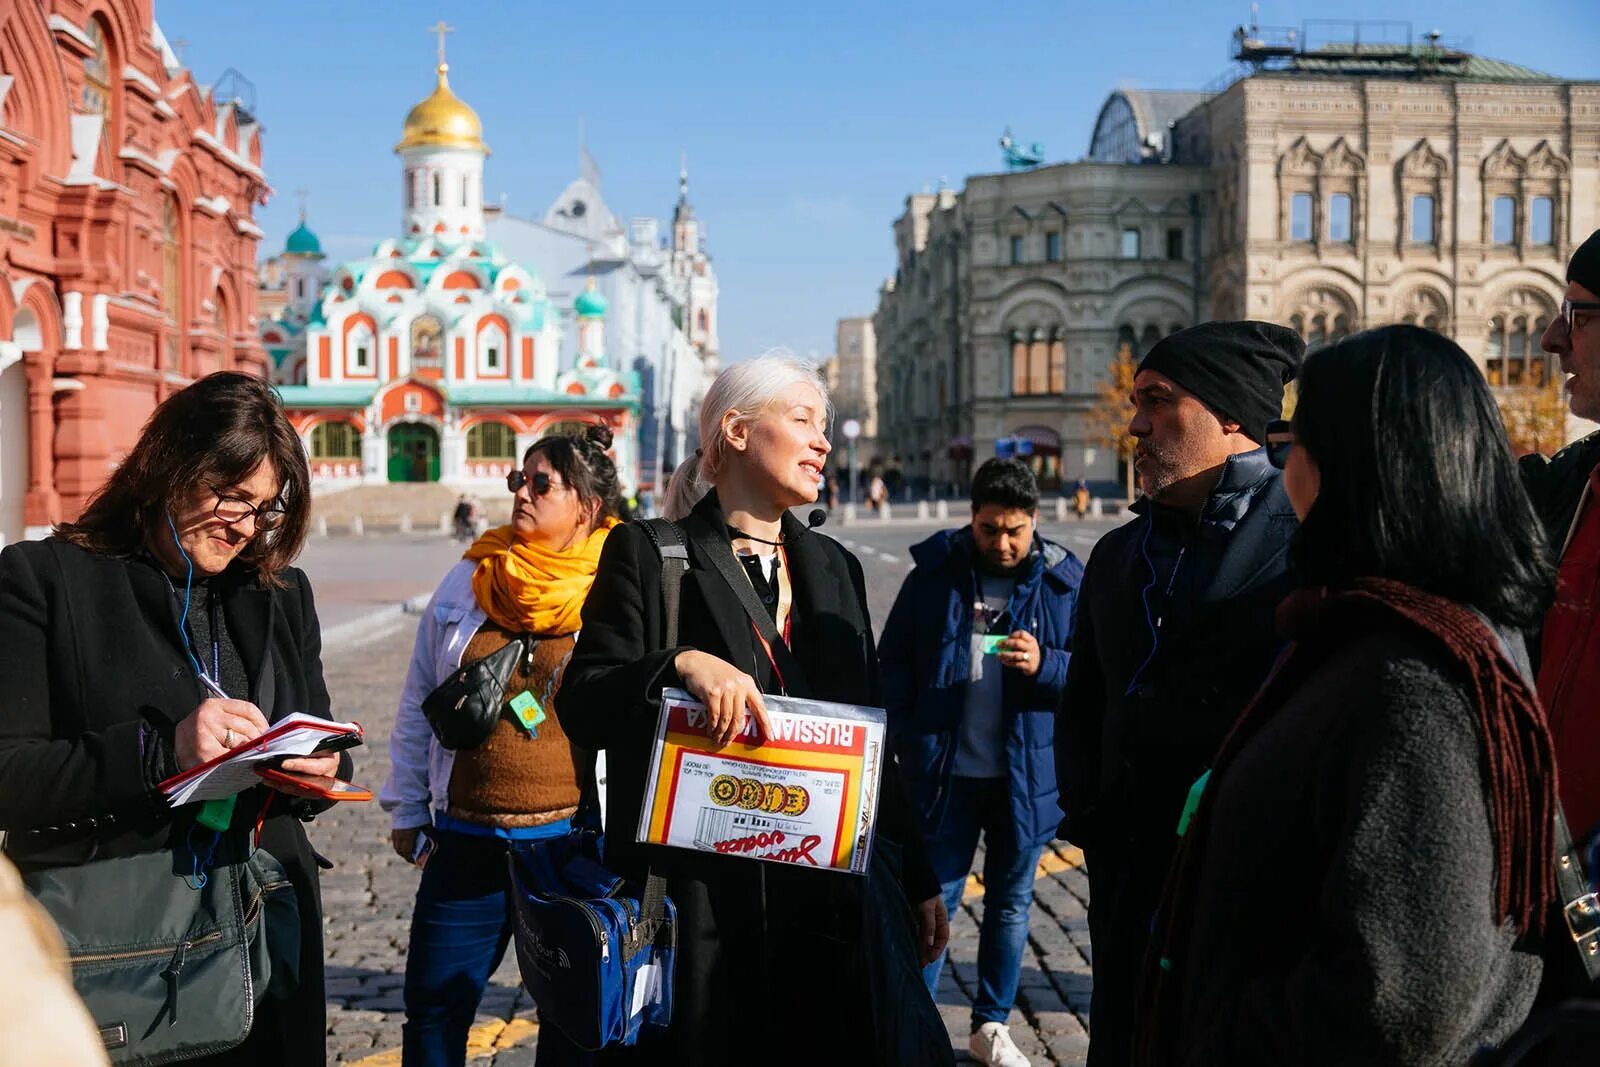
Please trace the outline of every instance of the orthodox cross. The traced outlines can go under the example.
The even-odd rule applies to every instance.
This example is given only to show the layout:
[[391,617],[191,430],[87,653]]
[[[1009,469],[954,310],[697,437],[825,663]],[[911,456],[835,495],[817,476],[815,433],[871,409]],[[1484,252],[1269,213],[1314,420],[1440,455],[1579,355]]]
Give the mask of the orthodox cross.
[[453,32],[454,28],[447,25],[442,19],[437,24],[429,28],[429,32],[436,33],[439,39],[438,44],[438,58],[440,66],[444,66],[446,62],[445,53],[445,33]]
[[302,187],[294,190],[294,194],[300,202],[300,218],[303,223],[307,219],[307,207],[309,192],[307,188]]

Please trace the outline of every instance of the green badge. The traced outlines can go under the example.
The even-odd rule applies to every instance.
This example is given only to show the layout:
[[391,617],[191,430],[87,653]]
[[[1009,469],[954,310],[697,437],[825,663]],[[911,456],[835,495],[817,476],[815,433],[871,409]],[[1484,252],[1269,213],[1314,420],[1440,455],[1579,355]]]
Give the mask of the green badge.
[[1211,773],[1208,769],[1192,784],[1181,812],[1176,831],[1177,835],[1181,837],[1185,835],[1191,821],[1197,810]]
[[547,717],[539,701],[529,691],[523,690],[508,703],[521,725],[527,730],[532,737],[537,737],[537,728]]
[[996,655],[1001,651],[1000,646],[1009,636],[1005,634],[996,634],[982,636],[982,653],[985,655]]
[[196,815],[196,823],[218,832],[224,832],[229,828],[236,802],[237,795],[212,799],[202,803]]

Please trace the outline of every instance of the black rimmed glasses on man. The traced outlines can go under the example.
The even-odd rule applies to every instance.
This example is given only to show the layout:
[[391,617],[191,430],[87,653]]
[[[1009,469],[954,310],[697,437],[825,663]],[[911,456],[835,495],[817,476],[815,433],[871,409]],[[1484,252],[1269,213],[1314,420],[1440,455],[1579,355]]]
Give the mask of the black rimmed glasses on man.
[[554,481],[549,473],[540,470],[530,477],[522,469],[514,469],[507,474],[506,483],[508,491],[514,494],[527,485],[531,496],[542,497],[552,490],[561,488],[562,483]]
[[1265,444],[1266,454],[1270,464],[1280,470],[1286,466],[1289,454],[1295,442],[1295,438],[1291,421],[1280,419],[1267,423]]
[[276,500],[253,506],[246,500],[229,494],[213,486],[209,488],[218,496],[213,511],[215,517],[230,526],[234,526],[253,516],[255,520],[255,531],[260,532],[272,531],[284,521],[286,510],[280,501]]
[[1595,314],[1600,311],[1600,301],[1575,301],[1563,298],[1556,320],[1562,330],[1569,336],[1579,325],[1578,316]]

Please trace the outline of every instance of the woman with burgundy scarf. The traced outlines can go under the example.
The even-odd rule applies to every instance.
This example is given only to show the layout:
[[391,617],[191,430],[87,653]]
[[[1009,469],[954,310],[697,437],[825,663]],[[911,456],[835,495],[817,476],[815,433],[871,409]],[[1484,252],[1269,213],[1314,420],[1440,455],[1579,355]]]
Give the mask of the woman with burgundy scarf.
[[1541,983],[1540,934],[1555,891],[1553,873],[1554,766],[1545,716],[1514,660],[1526,661],[1518,631],[1537,621],[1549,601],[1552,574],[1541,529],[1518,480],[1499,414],[1479,370],[1454,342],[1423,328],[1396,326],[1363,333],[1312,355],[1302,370],[1296,417],[1269,429],[1268,447],[1301,523],[1292,551],[1303,587],[1279,608],[1287,649],[1192,794],[1145,972],[1137,1062],[1146,1065],[1458,1064],[1516,1031]]

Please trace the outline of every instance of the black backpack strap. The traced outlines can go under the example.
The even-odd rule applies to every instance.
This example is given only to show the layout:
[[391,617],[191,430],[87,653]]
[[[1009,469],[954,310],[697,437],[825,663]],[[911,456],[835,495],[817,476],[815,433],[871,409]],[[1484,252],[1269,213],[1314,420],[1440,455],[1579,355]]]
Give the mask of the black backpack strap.
[[[653,518],[641,523],[659,553],[662,563],[661,586],[664,620],[664,647],[671,648],[677,645],[682,580],[689,567],[687,548],[681,531],[675,523],[663,518]],[[641,904],[638,937],[630,952],[654,942],[665,926],[666,879],[650,868],[647,873]]]
[[689,566],[687,548],[681,531],[675,523],[662,517],[642,521],[642,525],[654,544],[662,560],[661,589],[665,624],[664,647],[671,648],[677,645],[681,581]]

